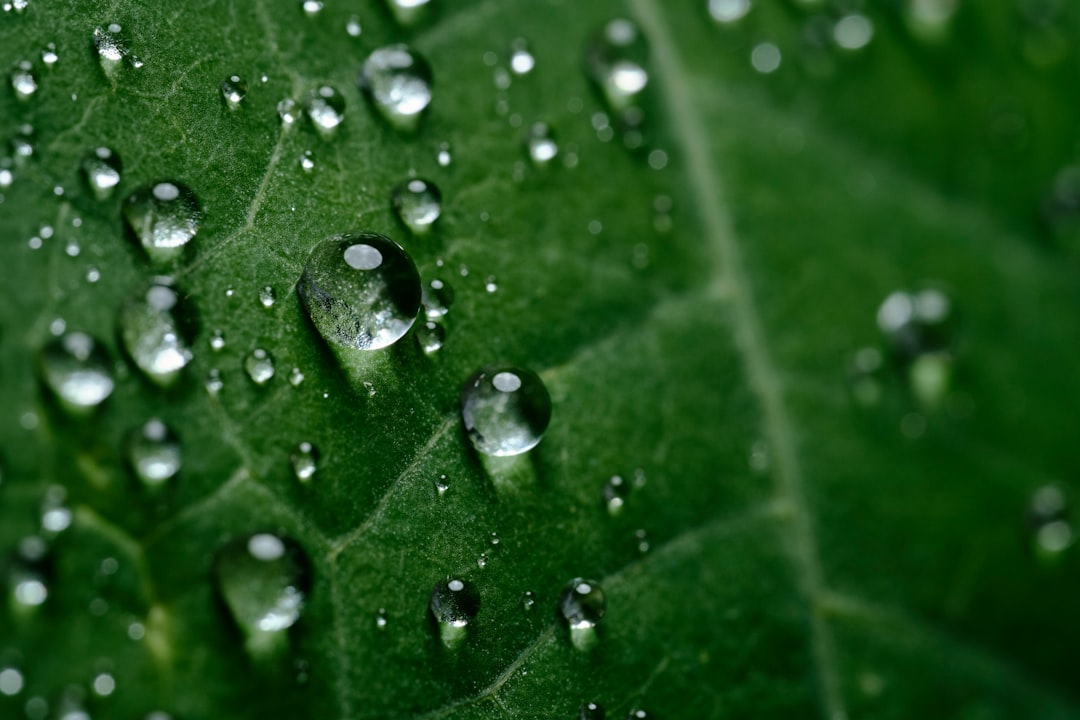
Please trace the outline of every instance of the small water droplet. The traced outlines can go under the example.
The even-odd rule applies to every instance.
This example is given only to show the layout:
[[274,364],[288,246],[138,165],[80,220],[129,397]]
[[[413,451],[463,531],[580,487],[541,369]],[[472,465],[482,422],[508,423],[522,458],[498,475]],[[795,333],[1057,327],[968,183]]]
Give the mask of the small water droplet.
[[1057,484],[1048,484],[1037,489],[1032,496],[1028,512],[1028,521],[1032,534],[1033,546],[1036,556],[1046,561],[1053,561],[1075,542],[1075,534],[1070,519],[1069,500],[1064,488]]
[[485,291],[489,293],[493,293],[497,292],[498,288],[497,281],[494,276],[488,276],[485,281]]
[[605,720],[606,716],[605,709],[599,703],[589,702],[581,706],[579,714],[579,720]]
[[226,347],[226,341],[223,332],[220,330],[215,330],[211,336],[209,342],[211,349],[216,352],[219,352]]
[[441,279],[435,278],[422,288],[422,303],[425,309],[425,315],[430,320],[436,320],[446,315],[453,301],[454,295],[451,286]]
[[296,101],[290,98],[286,98],[277,103],[277,110],[281,123],[286,129],[295,126],[299,119],[301,114],[301,109]]
[[525,136],[525,147],[529,158],[536,167],[544,167],[558,155],[558,147],[550,128],[546,123],[539,122],[531,125]]
[[781,51],[777,45],[771,42],[764,42],[755,46],[751,53],[751,64],[756,71],[763,74],[770,74],[779,69],[782,59]]
[[752,0],[708,0],[708,11],[713,20],[724,25],[736,23],[748,14],[752,7]]
[[470,582],[449,577],[434,587],[429,604],[429,609],[438,626],[441,641],[450,651],[460,646],[466,638],[469,624],[474,620],[479,611],[480,603],[480,596]]
[[487,567],[488,557],[486,553],[481,553],[477,560],[477,565],[479,569],[483,569]]
[[53,485],[48,488],[42,503],[41,524],[42,534],[47,538],[53,538],[69,528],[73,520],[72,510],[67,505],[67,491],[63,486]]
[[346,24],[346,32],[351,37],[359,37],[362,33],[362,27],[360,19],[358,15],[351,15]]
[[13,10],[19,14],[23,13],[29,4],[29,0],[12,0],[4,5],[5,11]]
[[599,92],[609,111],[628,127],[638,127],[642,122],[641,101],[649,81],[649,74],[646,68],[648,48],[644,35],[634,22],[625,18],[616,18],[607,23],[589,45],[586,54],[586,65],[589,78]]
[[611,477],[604,486],[603,491],[603,500],[608,512],[612,515],[616,515],[622,512],[626,498],[629,492],[629,485],[625,482],[621,476],[616,475]]
[[952,330],[952,304],[948,296],[938,289],[928,288],[916,292],[898,291],[891,293],[877,310],[877,324],[891,346],[894,356],[906,367],[912,392],[926,407],[935,407],[947,394],[951,385],[952,371],[952,356],[950,350]]
[[295,476],[300,482],[305,483],[310,482],[317,469],[319,454],[317,448],[309,442],[304,441],[298,444],[294,449],[290,457],[291,465]]
[[185,315],[179,295],[168,283],[168,279],[162,278],[146,291],[129,299],[121,308],[118,320],[120,338],[127,354],[147,377],[160,385],[167,386],[175,382],[183,369],[192,360],[190,323]]
[[85,414],[102,403],[113,391],[115,384],[110,370],[111,360],[101,344],[88,334],[80,332],[70,332],[49,341],[42,349],[40,359],[41,373],[44,381],[67,410],[74,414]]
[[51,562],[48,545],[43,538],[36,536],[29,536],[21,539],[8,566],[8,582],[15,602],[26,609],[42,605],[48,597],[48,578],[50,574]]
[[648,540],[647,532],[643,529],[637,529],[634,534],[635,540],[637,544],[638,551],[643,554],[647,553],[650,548],[650,544]]
[[851,13],[840,18],[836,23],[833,29],[833,39],[840,48],[852,51],[862,49],[872,41],[874,30],[873,22],[867,16],[857,13]]
[[290,385],[295,387],[300,385],[304,381],[305,377],[302,371],[297,367],[293,367],[288,378]]
[[435,487],[439,496],[443,496],[449,489],[449,483],[446,475],[440,475],[438,479],[435,480]]
[[312,250],[297,286],[298,295],[314,325],[327,342],[348,348],[371,350],[387,347],[403,337],[415,321],[421,300],[420,279],[415,265],[405,250],[388,238],[374,233],[355,232],[333,237],[321,242]]
[[397,44],[374,50],[365,62],[359,77],[358,84],[382,116],[394,127],[403,131],[412,131],[416,129],[424,111],[430,105],[432,98],[432,74],[428,62],[418,53],[405,44]]
[[435,184],[426,180],[415,178],[396,185],[391,194],[392,205],[395,213],[401,222],[416,234],[426,234],[441,214],[441,193]]
[[301,155],[299,159],[299,164],[302,170],[307,173],[312,173],[316,166],[312,151],[306,150]]
[[244,368],[249,377],[255,384],[260,386],[264,385],[274,377],[275,373],[275,368],[272,356],[264,348],[256,348],[247,355],[244,360]]
[[522,606],[525,611],[531,611],[535,605],[536,601],[535,594],[531,591],[526,591],[522,594],[521,601]]
[[434,321],[428,320],[422,323],[417,329],[416,334],[417,341],[423,351],[427,354],[433,354],[439,351],[444,345],[446,334],[445,328],[440,324]]
[[96,27],[93,32],[93,43],[98,55],[100,64],[107,77],[113,77],[123,62],[130,58],[130,52],[126,41],[121,37],[122,29],[120,25],[114,23],[104,27]]
[[180,257],[184,248],[196,234],[199,227],[201,211],[196,195],[185,185],[169,181],[161,181],[141,187],[125,199],[123,209],[125,220],[152,262],[159,264],[170,262]]
[[530,49],[527,41],[521,37],[513,41],[511,45],[510,68],[516,75],[527,75],[534,69],[536,63],[535,58]]
[[864,347],[855,352],[849,366],[848,375],[849,385],[853,399],[857,404],[863,407],[869,407],[878,405],[882,399],[883,391],[881,377],[884,366],[884,360],[881,351],[875,347]]
[[627,717],[627,720],[647,720],[651,717],[649,713],[642,709],[634,709],[630,711]]
[[181,447],[179,438],[173,430],[158,418],[152,418],[129,436],[127,447],[128,459],[138,479],[148,488],[156,489],[161,487],[178,473],[181,467]]
[[234,540],[219,550],[215,557],[213,571],[217,589],[247,640],[247,647],[251,652],[261,653],[279,648],[285,631],[300,619],[310,586],[310,562],[302,547],[292,539],[269,533],[258,533]]
[[24,686],[24,679],[22,673],[17,669],[13,667],[5,667],[0,672],[0,694],[7,696],[14,696],[19,694],[22,690]]
[[324,9],[324,3],[320,0],[302,0],[301,7],[303,11],[307,16],[312,17],[317,15]]
[[325,138],[330,138],[334,136],[338,127],[344,119],[345,105],[344,96],[335,88],[329,85],[323,85],[311,91],[308,97],[307,113],[317,131]]
[[443,142],[438,146],[436,158],[438,165],[442,167],[448,167],[452,161],[451,149],[449,143]]
[[32,71],[32,64],[28,61],[21,61],[12,72],[10,78],[11,84],[17,97],[21,100],[26,100],[32,97],[36,92],[38,88],[37,80]]
[[239,108],[248,91],[248,83],[238,75],[231,75],[221,81],[220,88],[223,98],[227,106],[231,110],[235,110]]
[[428,16],[432,8],[433,0],[386,0],[388,8],[398,23],[404,26],[412,26],[417,24]]
[[259,293],[259,302],[262,307],[268,309],[274,306],[276,298],[275,292],[272,286],[264,286]]
[[204,381],[204,386],[207,392],[212,396],[216,396],[223,388],[223,379],[220,370],[216,368],[212,368],[208,372]]
[[551,415],[551,399],[541,379],[532,371],[509,366],[488,366],[475,373],[464,385],[461,396],[462,415],[466,430],[475,448],[484,455],[511,456],[526,452],[539,443],[549,423]]
[[599,584],[594,581],[576,577],[566,585],[559,599],[559,611],[569,625],[572,643],[579,649],[588,649],[596,642],[596,626],[605,613],[606,607],[606,598]]
[[92,687],[95,694],[100,697],[106,697],[110,695],[115,691],[116,685],[115,679],[110,673],[101,673],[95,677],[92,683]]
[[55,43],[49,42],[41,52],[41,59],[46,68],[51,68],[55,66],[59,59]]
[[376,614],[375,621],[376,628],[379,630],[384,630],[388,623],[388,615],[385,608],[379,608]]

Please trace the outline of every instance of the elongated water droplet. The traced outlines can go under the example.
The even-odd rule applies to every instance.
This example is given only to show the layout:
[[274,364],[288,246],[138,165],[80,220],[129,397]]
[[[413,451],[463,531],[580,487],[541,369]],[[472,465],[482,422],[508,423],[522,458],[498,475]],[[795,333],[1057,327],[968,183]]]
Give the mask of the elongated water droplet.
[[441,194],[437,186],[429,181],[417,178],[403,182],[394,188],[391,195],[393,209],[400,220],[415,234],[426,234],[441,214]]
[[100,344],[90,335],[80,332],[70,332],[49,341],[42,349],[40,359],[42,377],[46,384],[55,394],[65,409],[74,414],[85,414],[101,404],[113,391],[115,384],[110,370],[111,360]]
[[589,702],[582,705],[579,714],[579,720],[605,720],[606,716],[605,709],[599,703],[593,702]]
[[220,87],[223,99],[229,109],[234,110],[239,108],[248,91],[248,84],[244,79],[237,75],[232,75],[222,80]]
[[121,36],[122,29],[120,25],[114,23],[104,27],[96,27],[93,32],[93,41],[102,68],[106,75],[110,77],[114,76],[122,63],[131,56],[126,42]]
[[551,413],[551,399],[541,379],[532,371],[509,366],[488,366],[475,373],[464,385],[461,396],[462,415],[466,430],[473,444],[480,453],[495,456],[511,456],[526,452],[539,443],[550,421]]
[[258,533],[232,541],[219,550],[215,557],[213,572],[217,588],[237,624],[246,637],[249,650],[258,653],[279,649],[286,631],[300,619],[310,587],[310,562],[302,547],[292,539],[268,533]]
[[313,17],[319,14],[324,8],[324,3],[320,0],[301,0],[301,7],[304,13],[310,17]]
[[423,113],[432,101],[432,74],[428,62],[418,53],[405,44],[397,44],[374,50],[365,62],[359,77],[358,84],[382,116],[394,127],[403,131],[416,130]]
[[344,119],[345,107],[345,98],[335,87],[324,85],[311,91],[308,97],[307,110],[308,115],[316,129],[325,138],[330,138],[334,136],[338,127]]
[[178,473],[181,467],[181,447],[179,438],[174,431],[158,418],[152,418],[129,436],[127,448],[128,459],[138,479],[150,489],[156,489],[161,487]]
[[640,125],[641,100],[650,78],[646,69],[648,48],[644,35],[634,22],[625,18],[618,18],[607,23],[589,45],[586,54],[586,65],[589,78],[597,89],[611,113],[624,123],[635,127]]
[[603,497],[604,503],[608,511],[612,516],[621,513],[630,489],[628,484],[624,481],[622,477],[617,475],[611,477],[605,485],[603,491]]
[[15,602],[19,606],[30,608],[42,605],[48,597],[49,592],[48,587],[51,565],[48,545],[43,538],[36,536],[28,536],[20,540],[9,565],[8,576],[9,587]]
[[430,320],[436,320],[446,315],[455,295],[450,285],[441,279],[436,278],[423,286],[422,299],[426,317]]
[[264,348],[256,348],[244,358],[244,369],[252,381],[257,385],[263,386],[275,376],[275,365],[272,357]]
[[277,103],[277,109],[282,126],[287,129],[295,126],[299,119],[301,114],[301,109],[296,101],[290,98],[286,98]]
[[28,61],[21,61],[12,72],[10,77],[10,81],[17,97],[21,100],[26,100],[32,97],[36,92],[38,88],[37,80],[32,71],[32,64]]
[[87,153],[82,162],[82,170],[92,191],[98,200],[104,200],[111,196],[121,179],[121,161],[118,155],[107,147],[99,147]]
[[569,627],[572,643],[579,649],[584,650],[594,646],[596,639],[596,626],[605,613],[606,603],[604,592],[595,581],[579,578],[575,578],[566,585],[559,599],[559,610]]
[[330,238],[314,246],[297,286],[298,296],[317,330],[331,344],[363,350],[372,350],[389,346],[404,336],[415,321],[421,299],[419,274],[414,263],[405,250],[385,236],[364,232],[355,232]]
[[417,341],[423,351],[427,354],[433,354],[439,351],[443,346],[445,342],[446,332],[444,327],[435,321],[427,320],[422,323],[418,328],[416,332]]
[[153,285],[145,292],[132,297],[122,306],[118,320],[119,334],[125,350],[129,356],[146,376],[160,385],[167,386],[174,382],[193,357],[190,340],[191,332],[177,292],[167,284],[167,278]]
[[627,716],[627,720],[647,720],[652,716],[646,711],[642,709],[632,709]]
[[398,23],[406,27],[415,25],[429,16],[434,0],[386,0],[387,6]]
[[525,146],[529,158],[535,166],[540,167],[548,165],[558,154],[558,146],[549,126],[544,123],[533,123],[525,135]]
[[159,264],[170,262],[180,257],[184,248],[196,234],[199,227],[201,211],[196,195],[185,185],[170,181],[161,181],[141,187],[125,199],[123,207],[124,218],[152,262]]
[[448,649],[453,650],[459,647],[467,637],[469,623],[473,621],[478,613],[480,605],[480,596],[470,582],[458,579],[448,578],[434,587],[429,604],[429,609],[437,624],[441,641]]
[[290,462],[295,476],[300,482],[305,483],[310,482],[316,472],[319,454],[317,448],[309,442],[301,442],[294,449],[290,457]]

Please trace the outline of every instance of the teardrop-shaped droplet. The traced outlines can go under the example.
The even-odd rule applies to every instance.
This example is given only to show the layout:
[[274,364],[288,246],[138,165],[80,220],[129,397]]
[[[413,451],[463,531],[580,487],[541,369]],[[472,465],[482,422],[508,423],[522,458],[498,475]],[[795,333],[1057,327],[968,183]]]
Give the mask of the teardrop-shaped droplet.
[[37,80],[32,71],[32,64],[28,61],[23,61],[18,64],[11,74],[10,81],[13,89],[17,97],[22,100],[26,100],[32,97],[36,92],[38,88]]
[[316,472],[319,455],[317,448],[311,443],[306,441],[297,444],[290,456],[290,462],[295,476],[300,482],[305,483],[310,482]]
[[8,568],[8,584],[17,607],[30,608],[42,605],[48,597],[51,564],[48,544],[43,538],[36,536],[28,536],[19,541]]
[[532,371],[509,366],[488,366],[475,373],[464,385],[461,396],[462,415],[467,433],[476,449],[485,455],[510,456],[526,452],[539,443],[550,421],[551,415],[551,399],[541,379]]
[[441,214],[441,193],[435,184],[426,180],[416,178],[401,183],[394,188],[391,195],[393,209],[401,222],[416,234],[426,234]]
[[82,162],[82,170],[93,193],[98,200],[104,200],[111,196],[121,179],[121,161],[118,155],[107,147],[99,147],[86,154]]
[[444,346],[446,334],[445,328],[441,324],[430,320],[426,320],[418,328],[416,332],[417,341],[423,351],[429,355],[437,352]]
[[384,236],[374,233],[354,232],[333,237],[321,242],[312,250],[297,286],[298,295],[314,325],[325,340],[334,345],[363,350],[372,350],[387,347],[403,337],[415,321],[421,299],[419,274],[413,261],[403,248]]
[[199,228],[201,211],[196,195],[185,185],[170,181],[159,181],[140,188],[126,198],[123,207],[125,220],[153,263],[160,264],[167,263],[181,257],[184,248],[196,234]]
[[445,316],[453,302],[454,294],[451,286],[443,280],[436,278],[425,284],[422,290],[422,303],[424,307],[426,317],[430,320],[436,320]]
[[150,489],[156,489],[161,487],[178,473],[181,467],[181,448],[180,441],[176,433],[160,419],[152,418],[129,436],[127,447],[128,459],[137,478]]
[[256,348],[245,357],[244,362],[244,368],[250,379],[257,385],[263,386],[275,376],[275,367],[273,359],[269,352],[262,348]]
[[299,620],[310,588],[310,561],[301,546],[292,539],[269,533],[258,533],[232,541],[219,550],[215,557],[213,573],[217,589],[237,624],[246,637],[249,650],[260,652],[279,648],[284,632]]
[[93,42],[102,68],[106,75],[111,77],[115,75],[120,66],[131,55],[126,42],[121,36],[122,30],[120,25],[114,23],[107,26],[95,28],[93,32]]
[[460,646],[467,637],[469,623],[473,621],[478,613],[480,604],[480,596],[470,582],[449,577],[434,587],[429,604],[429,609],[437,624],[441,640],[446,648],[453,650]]
[[605,720],[606,716],[605,709],[599,703],[593,702],[589,702],[582,705],[579,714],[579,720]]
[[640,102],[649,80],[646,64],[648,52],[646,40],[639,27],[630,19],[618,18],[608,22],[589,45],[586,55],[586,65],[589,77],[600,93],[611,113],[622,120],[630,119],[627,114],[634,108],[640,109]]
[[163,279],[147,290],[129,299],[121,308],[118,320],[119,335],[127,354],[147,377],[160,385],[167,386],[175,382],[183,369],[192,360],[191,335],[188,320],[184,315],[181,300],[175,289],[171,287]]
[[572,643],[579,649],[588,649],[596,642],[596,626],[605,613],[606,607],[605,595],[599,584],[594,581],[576,577],[566,585],[559,599],[559,611],[569,626]]
[[69,332],[49,341],[42,349],[40,360],[41,371],[44,381],[67,410],[74,414],[85,414],[101,404],[113,391],[115,384],[110,370],[111,364],[110,358],[99,342],[89,335],[81,332]]
[[415,25],[429,16],[434,0],[386,0],[387,6],[398,23],[406,27]]
[[317,131],[325,138],[333,137],[336,133],[337,128],[343,120],[346,106],[344,96],[335,88],[329,85],[323,85],[311,91],[308,97],[307,113]]
[[605,485],[603,491],[603,498],[604,504],[610,514],[615,515],[619,514],[622,510],[629,492],[629,484],[625,482],[621,476],[616,475],[611,477]]
[[359,77],[359,85],[382,116],[395,128],[405,131],[415,130],[425,109],[430,105],[432,98],[432,74],[428,62],[418,53],[405,44],[396,44],[377,49],[365,61]]
[[220,87],[221,93],[227,107],[232,110],[239,108],[248,91],[248,84],[244,79],[237,75],[231,75],[222,80]]
[[544,123],[533,123],[525,135],[525,147],[529,158],[535,166],[540,167],[548,165],[558,154],[558,146],[549,126]]

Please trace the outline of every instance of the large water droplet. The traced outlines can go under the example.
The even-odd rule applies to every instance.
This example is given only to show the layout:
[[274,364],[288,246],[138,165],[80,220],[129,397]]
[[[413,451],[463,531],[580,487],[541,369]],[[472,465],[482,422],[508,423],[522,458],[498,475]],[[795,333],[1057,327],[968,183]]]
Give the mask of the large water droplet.
[[158,489],[178,473],[181,467],[181,447],[179,439],[174,431],[158,418],[152,418],[129,436],[127,447],[128,459],[138,479],[150,489]]
[[433,4],[433,0],[386,0],[388,8],[398,23],[404,26],[413,26],[429,16]]
[[121,161],[118,155],[107,147],[98,147],[85,155],[81,167],[91,189],[98,200],[104,200],[111,196],[121,179]]
[[165,387],[174,383],[193,356],[190,346],[190,334],[177,292],[167,284],[167,279],[162,279],[146,291],[131,298],[121,308],[118,320],[120,338],[128,355],[148,378]]
[[316,129],[324,138],[329,138],[334,136],[338,127],[344,119],[345,105],[344,96],[334,87],[327,85],[323,85],[311,91],[308,96],[307,111],[308,115]]
[[593,702],[589,702],[582,705],[579,714],[579,720],[605,720],[606,716],[605,709],[599,703]]
[[218,551],[214,561],[213,572],[217,588],[236,622],[246,637],[249,650],[262,652],[279,648],[286,630],[299,620],[310,586],[310,562],[305,552],[295,540],[268,533],[258,533],[232,541]]
[[458,579],[448,578],[434,587],[429,604],[430,612],[436,621],[441,639],[445,647],[452,650],[460,646],[467,637],[468,626],[475,618],[479,610],[480,596],[470,582]]
[[102,346],[88,334],[80,332],[70,332],[49,341],[42,350],[40,360],[42,376],[45,382],[66,409],[75,414],[85,414],[102,403],[114,390],[114,382],[110,369],[111,361]]
[[23,61],[18,64],[11,74],[10,81],[17,97],[22,100],[27,100],[35,94],[38,88],[37,81],[32,71],[32,64],[28,61]]
[[257,385],[263,386],[275,376],[275,365],[272,357],[264,348],[256,348],[247,355],[244,360],[244,369],[252,381]]
[[425,109],[430,105],[432,98],[432,74],[429,64],[420,54],[403,44],[385,46],[372,52],[363,65],[358,81],[359,85],[383,117],[395,128],[405,131],[415,130]]
[[430,181],[417,178],[403,182],[394,188],[391,195],[393,209],[401,222],[416,234],[426,234],[441,214],[441,194],[438,188]]
[[600,93],[611,113],[627,124],[634,126],[640,125],[640,103],[649,80],[646,64],[648,53],[648,47],[644,36],[639,27],[630,19],[618,18],[607,23],[589,45],[586,55],[586,65],[589,77]]
[[312,250],[297,286],[298,295],[313,323],[324,339],[333,344],[349,348],[372,350],[389,346],[404,336],[414,322],[420,306],[421,294],[419,275],[415,265],[405,250],[385,236],[363,231],[333,237],[321,242]]
[[589,649],[596,642],[596,626],[605,613],[606,601],[604,593],[600,586],[594,581],[576,577],[566,585],[559,599],[559,611],[568,624],[573,644],[580,649]]
[[461,396],[462,413],[466,431],[477,450],[485,455],[510,456],[526,452],[539,443],[549,423],[551,415],[551,399],[541,379],[532,371],[509,366],[488,366],[475,373],[464,385]]
[[181,257],[185,245],[191,241],[198,231],[201,211],[197,198],[186,185],[170,181],[161,181],[141,187],[125,199],[123,207],[124,216],[129,226],[153,263],[166,263]]
[[317,469],[319,454],[317,449],[311,442],[300,442],[294,449],[290,456],[290,462],[295,476],[300,482],[305,483],[309,482],[313,477]]
[[239,108],[248,91],[248,83],[238,75],[232,75],[222,80],[220,87],[223,98],[228,108],[232,110]]

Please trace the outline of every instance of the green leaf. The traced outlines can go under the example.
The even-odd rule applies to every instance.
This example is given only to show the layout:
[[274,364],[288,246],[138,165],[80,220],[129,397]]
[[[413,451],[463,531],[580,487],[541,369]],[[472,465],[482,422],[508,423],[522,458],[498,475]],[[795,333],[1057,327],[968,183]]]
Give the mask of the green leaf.
[[[1074,193],[1061,171],[1075,160],[1076,7],[1052,3],[879,2],[858,12],[843,2],[761,2],[728,26],[709,19],[708,2],[437,2],[428,18],[404,27],[381,2],[331,3],[309,15],[298,2],[30,3],[0,14],[0,65],[14,73],[0,95],[0,137],[11,140],[0,209],[4,301],[0,306],[0,543],[9,590],[0,609],[0,716],[61,717],[78,705],[92,716],[425,718],[576,717],[583,702],[599,702],[616,719],[640,708],[657,717],[1064,718],[1080,716],[1072,657],[1080,637],[1080,578],[1068,496],[1076,492],[1073,349],[1080,346]],[[425,354],[414,329],[386,351],[332,350],[307,317],[294,289],[313,246],[351,230],[384,233],[409,251],[425,283],[439,277],[454,289],[441,350]],[[480,457],[461,426],[459,392],[473,372],[497,362],[537,371],[553,400],[552,424],[535,450],[504,463]],[[120,309],[167,273],[193,330],[192,361],[175,380],[150,381],[123,348]],[[608,20],[631,16],[648,40],[642,134],[620,127],[586,72],[586,50]],[[405,41],[432,64],[434,102],[414,133],[395,130],[360,91],[356,75],[372,49]],[[152,262],[124,222],[123,198],[159,180],[190,186],[202,210],[198,233],[177,261]],[[64,330],[90,333],[106,351],[116,390],[82,418],[64,409],[43,380],[41,349]],[[900,350],[875,326],[877,309],[890,293],[923,289],[953,307],[948,324],[905,327]],[[133,435],[155,417],[178,436],[183,466],[156,489],[138,479],[129,456]],[[433,587],[452,575],[474,586],[480,605],[459,648],[445,649],[428,607]],[[562,589],[574,577],[596,580],[608,599],[593,649],[577,649],[558,610]],[[307,591],[300,621],[271,643],[256,642],[232,617],[258,617],[262,594],[290,581]],[[428,234],[414,234],[393,215],[390,192],[414,173],[441,189],[443,214]],[[284,128],[276,106],[329,84],[345,98],[344,122],[326,139],[306,120]],[[252,532],[290,537],[288,561],[266,576],[231,555]],[[118,192],[98,200],[79,169],[87,152],[108,146],[123,162]],[[560,152],[546,166],[529,163],[524,136],[536,121],[549,125]],[[93,33],[115,22],[131,56],[105,68],[99,60]],[[298,481],[290,459],[302,441],[318,449],[315,474]],[[244,362],[258,348],[270,354],[276,374],[258,386]],[[516,39],[525,38],[537,66],[523,75],[508,70]],[[616,475],[630,488],[618,513],[608,511],[603,488]],[[248,83],[247,95],[230,109],[219,86],[235,73]],[[40,606],[14,588],[33,576],[48,590]],[[47,540],[47,558],[27,564],[27,537]]]

